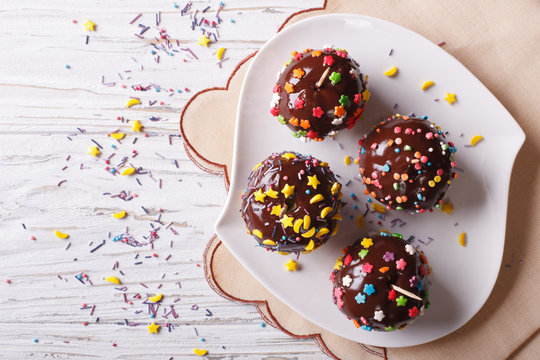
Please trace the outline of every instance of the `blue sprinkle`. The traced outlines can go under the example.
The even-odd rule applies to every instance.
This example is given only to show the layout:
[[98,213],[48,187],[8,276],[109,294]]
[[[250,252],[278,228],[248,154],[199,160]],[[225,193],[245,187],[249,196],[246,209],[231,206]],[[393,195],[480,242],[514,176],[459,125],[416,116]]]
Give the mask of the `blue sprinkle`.
[[356,302],[359,304],[365,303],[366,300],[366,296],[360,293],[358,293],[355,298]]
[[260,323],[260,327],[264,328],[266,325],[265,323]]
[[422,119],[427,120],[428,118],[428,116],[424,115],[422,118]]
[[230,18],[230,23],[235,23],[235,20],[231,19]]
[[390,171],[390,168],[388,164],[385,164],[383,167],[383,171],[388,172]]
[[421,291],[423,287],[423,284],[421,280],[419,280],[417,287],[419,291]]
[[353,206],[354,209],[358,209],[358,206],[356,205]]
[[353,220],[354,218],[355,217],[351,215],[350,217],[349,215],[350,220]]
[[177,93],[181,93],[182,92],[179,88],[177,91]]
[[417,195],[418,200],[422,200],[423,198],[421,194],[419,192]]
[[205,340],[205,338],[201,338],[200,341],[204,342]]
[[286,240],[288,238],[286,236],[282,236],[282,240]]
[[371,198],[368,198],[367,201],[369,203],[371,203],[372,199],[371,201]]
[[360,327],[364,330],[368,331],[372,331],[372,327],[370,326],[363,325]]
[[398,149],[397,147],[394,151],[397,153],[401,152],[400,151],[399,147]]
[[382,218],[382,214],[379,213],[377,216],[380,220]]
[[70,65],[66,64],[65,67],[66,69],[70,69],[72,67]]
[[427,166],[431,166],[433,164],[431,162],[427,162]]
[[306,194],[310,194],[311,192],[309,189],[305,191]]
[[179,8],[179,5],[178,4],[174,4],[174,8]]
[[365,154],[365,149],[366,148],[362,147],[361,152],[361,154]]
[[35,343],[39,342],[38,341],[38,339],[36,338],[32,341]]

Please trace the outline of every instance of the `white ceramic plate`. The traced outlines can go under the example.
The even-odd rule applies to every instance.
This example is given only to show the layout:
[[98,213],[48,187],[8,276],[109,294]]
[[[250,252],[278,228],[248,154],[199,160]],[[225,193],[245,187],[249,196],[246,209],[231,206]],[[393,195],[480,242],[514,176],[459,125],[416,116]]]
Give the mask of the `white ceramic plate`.
[[[245,267],[277,297],[304,317],[339,336],[370,345],[393,347],[411,346],[435,340],[461,327],[477,313],[489,296],[497,277],[503,253],[509,183],[514,160],[525,138],[524,133],[504,107],[466,68],[441,48],[414,32],[383,20],[359,15],[337,14],[310,18],[288,27],[273,38],[258,52],[247,73],[239,100],[230,191],[225,207],[216,225],[216,233]],[[312,155],[330,164],[332,170],[339,175],[344,186],[344,220],[337,236],[315,252],[300,257],[301,271],[285,272],[286,257],[258,248],[254,239],[247,235],[239,211],[241,207],[240,195],[253,166],[273,152],[291,150]],[[425,115],[449,132],[448,139],[457,145],[457,167],[463,170],[446,195],[456,209],[449,215],[438,210],[433,213],[413,215],[394,211],[380,219],[372,211],[364,218],[365,228],[361,230],[351,218],[364,214],[367,204],[355,164],[346,166],[343,159],[347,155],[356,156],[358,139],[383,117],[395,113]],[[401,233],[406,237],[415,236],[415,243],[424,250],[432,267],[430,298],[432,305],[417,321],[403,330],[387,333],[357,329],[332,303],[329,276],[342,248],[368,232],[383,229]],[[289,58],[291,51],[322,47],[328,44],[347,49],[351,57],[358,61],[362,72],[369,75],[369,86],[372,96],[363,119],[352,130],[341,132],[335,140],[328,139],[321,143],[303,143],[291,136],[288,128],[278,123],[268,111],[277,72]],[[386,77],[382,72],[395,65],[399,67],[399,74],[393,78]],[[485,139],[474,147],[466,147],[473,135],[482,135]],[[458,101],[452,105],[443,100],[446,92],[455,93]],[[432,80],[437,84],[422,93],[420,86],[425,80]],[[466,231],[468,241],[466,248],[459,245],[458,235]],[[407,223],[403,226],[392,225],[392,220],[398,217]],[[357,201],[350,198],[351,193],[357,194]]]

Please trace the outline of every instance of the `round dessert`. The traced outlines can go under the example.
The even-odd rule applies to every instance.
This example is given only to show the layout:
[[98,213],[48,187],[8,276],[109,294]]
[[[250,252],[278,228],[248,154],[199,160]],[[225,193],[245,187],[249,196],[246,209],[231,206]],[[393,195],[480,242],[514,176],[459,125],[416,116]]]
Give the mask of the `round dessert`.
[[291,152],[285,152],[278,154],[273,154],[263,161],[255,166],[248,179],[248,184],[242,196],[242,205],[241,214],[246,226],[248,233],[258,241],[260,246],[272,251],[276,251],[286,254],[293,252],[310,252],[323,244],[338,231],[338,223],[341,219],[340,211],[343,204],[340,200],[342,195],[341,186],[327,164],[313,157]]
[[288,126],[293,132],[293,136],[305,141],[309,140],[322,141],[325,136],[335,136],[341,129],[353,127],[362,116],[365,106],[370,96],[367,86],[367,76],[361,74],[357,63],[349,57],[346,51],[342,49],[325,48],[324,50],[315,50],[307,49],[302,52],[292,52],[293,56],[278,74],[278,80],[273,89],[273,95],[271,103],[271,113],[283,124]]
[[423,253],[418,250],[411,244],[404,240],[400,234],[381,234],[358,240],[352,245],[343,250],[344,255],[338,258],[335,268],[331,275],[333,286],[332,298],[337,307],[357,326],[365,330],[390,331],[403,328],[412,322],[429,307],[428,294],[429,283],[428,276],[431,270]]
[[398,114],[390,117],[383,121],[377,126],[363,139],[359,141],[360,148],[358,161],[361,175],[366,188],[365,192],[386,206],[387,209],[406,210],[413,212],[422,213],[435,207],[439,207],[452,179],[457,178],[457,174],[453,171],[456,148],[452,142],[445,143],[445,136],[438,126],[428,121],[427,117],[419,118],[408,116],[403,116]]

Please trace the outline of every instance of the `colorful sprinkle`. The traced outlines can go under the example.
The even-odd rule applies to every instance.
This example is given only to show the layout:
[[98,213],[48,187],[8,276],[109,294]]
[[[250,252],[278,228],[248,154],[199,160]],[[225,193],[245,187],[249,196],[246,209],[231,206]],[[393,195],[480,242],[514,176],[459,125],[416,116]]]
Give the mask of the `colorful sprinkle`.
[[329,78],[331,81],[333,85],[334,85],[338,84],[341,80],[341,73],[336,72],[332,72]]
[[375,293],[375,289],[373,284],[365,284],[363,291],[365,293],[368,295],[373,295],[371,294]]
[[405,306],[407,302],[407,297],[406,299],[403,295],[399,295],[401,296],[396,299],[397,305],[398,306]]
[[474,147],[475,146],[481,141],[483,140],[483,137],[480,135],[477,135],[473,136],[470,142],[470,145]]
[[360,293],[358,293],[355,297],[355,299],[358,304],[362,304],[365,303],[366,299],[366,296]]
[[58,238],[65,239],[69,238],[69,234],[61,232],[57,230],[55,230],[54,233]]
[[152,322],[148,327],[149,333],[155,333],[157,334],[160,327],[161,326],[154,323],[156,322]]
[[394,66],[383,73],[383,74],[388,77],[392,77],[397,74],[398,68],[395,66]]
[[464,247],[466,247],[467,239],[466,233],[464,232],[459,235],[459,244]]
[[287,263],[285,263],[286,270],[289,271],[297,271],[297,267],[298,263],[292,259],[289,259]]
[[424,91],[431,87],[432,86],[436,84],[433,81],[429,80],[430,81],[425,81],[421,86],[421,90]]
[[443,98],[450,104],[452,104],[457,101],[456,99],[456,95],[452,93],[449,93],[447,92],[445,97]]
[[397,261],[396,262],[396,268],[399,270],[404,270],[407,264],[404,260],[405,259],[401,258]]

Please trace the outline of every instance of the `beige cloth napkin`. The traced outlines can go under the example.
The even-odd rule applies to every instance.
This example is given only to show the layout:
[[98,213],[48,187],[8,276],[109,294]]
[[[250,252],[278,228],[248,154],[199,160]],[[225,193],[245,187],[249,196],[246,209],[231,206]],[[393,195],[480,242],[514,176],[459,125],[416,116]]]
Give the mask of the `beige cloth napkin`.
[[[540,289],[538,285],[540,278],[540,210],[539,161],[540,157],[539,126],[540,113],[538,84],[540,80],[540,1],[418,1],[338,1],[325,2],[325,9],[305,12],[292,17],[286,22],[285,27],[306,17],[329,13],[357,13],[382,18],[399,24],[417,32],[436,43],[445,41],[444,49],[457,58],[482,81],[512,114],[526,133],[527,139],[517,158],[511,179],[505,250],[500,273],[492,294],[480,312],[461,329],[437,341],[415,347],[391,349],[366,348],[327,332],[301,317],[274,297],[246,271],[217,239],[212,239],[206,252],[207,274],[210,285],[220,294],[238,301],[254,302],[267,321],[292,336],[314,338],[326,353],[339,359],[369,359],[384,355],[391,359],[500,359],[507,358],[540,359],[540,340],[537,335],[540,327]],[[227,90],[214,89],[196,95],[185,108],[181,121],[181,129],[184,136],[186,149],[197,165],[211,172],[224,173],[226,186],[231,162],[236,105],[242,81],[250,60],[246,59],[232,76]]]

